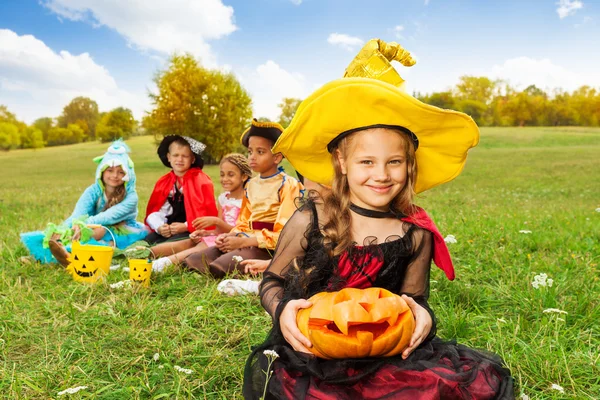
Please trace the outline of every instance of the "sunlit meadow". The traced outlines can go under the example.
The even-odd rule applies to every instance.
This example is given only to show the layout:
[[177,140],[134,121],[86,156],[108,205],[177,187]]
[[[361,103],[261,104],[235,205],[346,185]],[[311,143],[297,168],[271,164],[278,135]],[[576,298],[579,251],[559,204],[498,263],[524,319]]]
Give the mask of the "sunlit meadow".
[[[448,239],[458,276],[452,283],[433,267],[431,303],[438,317],[439,336],[500,354],[514,374],[518,399],[600,399],[600,130],[581,128],[483,128],[480,146],[470,152],[466,168],[457,180],[422,194],[416,202],[430,212],[443,234],[455,237]],[[80,145],[0,153],[0,397],[20,399],[74,398],[118,399],[196,398],[219,399],[240,398],[243,366],[252,346],[263,341],[271,323],[255,296],[225,297],[216,290],[217,282],[204,276],[173,270],[154,278],[149,289],[125,286],[112,288],[108,285],[128,278],[126,271],[111,271],[106,283],[88,286],[77,283],[59,266],[29,263],[18,233],[43,228],[47,222],[58,222],[68,216],[82,190],[92,182],[95,166],[90,159],[104,152],[105,144],[88,143]],[[156,157],[152,137],[139,137],[129,140],[137,173],[141,216],[155,180],[166,171]],[[218,187],[218,166],[206,167]]]

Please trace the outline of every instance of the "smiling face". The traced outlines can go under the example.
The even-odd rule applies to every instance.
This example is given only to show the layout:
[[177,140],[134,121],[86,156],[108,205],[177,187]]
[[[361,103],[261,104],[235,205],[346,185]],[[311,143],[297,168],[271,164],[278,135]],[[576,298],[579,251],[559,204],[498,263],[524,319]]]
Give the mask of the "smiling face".
[[273,154],[271,150],[273,143],[271,140],[258,136],[250,136],[248,144],[248,161],[251,169],[264,177],[277,173],[277,168],[282,159],[281,153]]
[[220,165],[220,183],[223,189],[223,190],[231,192],[236,190],[242,186],[246,176],[242,174],[241,170],[233,164],[227,161],[223,161]]
[[189,145],[184,145],[174,142],[170,144],[168,153],[167,154],[167,158],[172,168],[174,173],[178,176],[183,176],[191,167],[195,160],[194,154],[192,152]]
[[407,142],[400,132],[384,128],[374,128],[358,132],[353,135],[345,158],[338,151],[337,155],[340,163],[341,172],[347,176],[351,201],[358,206],[365,208],[382,211],[388,211],[391,203],[407,184]]
[[121,166],[116,166],[112,167],[109,167],[103,171],[102,176],[102,181],[107,189],[115,189],[123,184],[123,178],[125,177],[125,173]]

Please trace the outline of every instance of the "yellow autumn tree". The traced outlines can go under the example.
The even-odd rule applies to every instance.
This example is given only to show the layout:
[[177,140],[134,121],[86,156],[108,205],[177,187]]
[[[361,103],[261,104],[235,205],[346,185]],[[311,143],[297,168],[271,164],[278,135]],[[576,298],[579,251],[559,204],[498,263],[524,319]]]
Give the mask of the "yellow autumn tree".
[[191,54],[172,56],[166,69],[158,72],[154,79],[158,92],[149,94],[154,108],[143,120],[143,127],[158,138],[170,134],[178,134],[192,137],[206,144],[205,157],[206,161],[215,161],[238,147],[240,135],[249,124],[252,116],[251,98],[233,74],[202,67]]

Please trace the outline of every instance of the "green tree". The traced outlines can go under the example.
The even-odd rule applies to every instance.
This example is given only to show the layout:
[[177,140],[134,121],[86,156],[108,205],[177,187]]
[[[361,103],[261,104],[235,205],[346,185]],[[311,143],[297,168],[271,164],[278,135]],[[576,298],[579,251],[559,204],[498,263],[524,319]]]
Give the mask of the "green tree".
[[19,128],[14,124],[10,122],[0,122],[0,150],[8,150],[18,148],[20,144]]
[[189,54],[171,56],[167,69],[158,72],[154,80],[159,92],[149,94],[155,108],[143,120],[143,128],[158,136],[177,134],[189,136],[199,140],[208,146],[205,152],[208,161],[217,160],[237,147],[241,133],[249,125],[252,113],[251,108],[251,100],[248,94],[233,75],[216,70],[205,69]]
[[285,128],[287,128],[291,122],[298,108],[302,101],[301,99],[295,98],[283,98],[281,103],[277,104],[281,111],[278,122]]
[[94,140],[95,138],[96,128],[99,118],[98,106],[96,102],[86,97],[75,97],[69,104],[64,107],[62,114],[58,118],[58,127],[66,128],[71,124],[77,124],[82,129],[85,140]]
[[31,148],[35,149],[44,147],[44,140],[42,131],[34,126],[29,126],[24,129],[21,133],[21,148]]
[[115,140],[119,138],[127,139],[132,135],[137,125],[137,121],[135,120],[131,111],[126,108],[120,107],[114,109],[107,113],[103,113],[99,123],[97,124],[96,137],[103,142],[107,142]]
[[47,146],[55,146],[62,145],[79,143],[83,141],[84,137],[84,132],[79,125],[75,124],[70,124],[67,128],[55,127],[50,129],[48,135],[48,139]]
[[34,121],[32,125],[34,127],[38,129],[42,132],[43,140],[46,141],[48,140],[48,133],[50,129],[54,126],[54,121],[52,118],[48,117],[42,117],[44,118],[39,118]]
[[426,103],[440,108],[447,109],[456,109],[457,105],[456,104],[456,99],[451,91],[446,91],[444,92],[432,93],[431,95],[420,97],[420,100]]

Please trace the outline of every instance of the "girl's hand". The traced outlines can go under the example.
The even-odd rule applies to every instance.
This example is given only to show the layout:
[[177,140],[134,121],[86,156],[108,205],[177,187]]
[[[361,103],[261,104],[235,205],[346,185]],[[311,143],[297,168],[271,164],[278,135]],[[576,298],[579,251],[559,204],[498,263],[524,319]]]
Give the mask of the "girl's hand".
[[157,229],[157,233],[162,236],[166,238],[168,238],[172,236],[170,228],[171,227],[167,224],[163,224]]
[[203,237],[208,236],[211,234],[210,231],[203,230],[201,229],[202,230],[197,230],[190,234],[190,238],[193,242],[197,244],[198,243],[202,240]]
[[73,228],[73,235],[71,240],[73,241],[77,241],[80,240],[81,236],[81,227],[78,225],[74,225]]
[[185,232],[188,230],[187,226],[183,223],[179,222],[175,222],[171,224],[170,225],[170,229],[171,235],[174,235]]
[[201,229],[205,229],[212,226],[218,227],[218,225],[221,220],[217,217],[199,217],[201,218],[197,218],[192,222],[193,226],[196,230]]
[[296,321],[298,310],[310,307],[313,305],[308,300],[302,299],[288,301],[280,316],[279,322],[282,333],[287,342],[290,344],[295,351],[307,353],[311,354],[312,353],[307,349],[312,346],[311,342],[302,334],[298,328]]
[[271,261],[272,260],[263,260],[250,259],[246,260],[240,261],[240,265],[244,266],[244,272],[249,273],[253,275],[264,272],[268,267]]
[[407,347],[402,354],[402,358],[405,359],[419,346],[428,335],[432,326],[432,320],[428,311],[417,303],[411,297],[404,295],[401,296],[406,302],[413,314],[415,319],[415,329],[411,338],[408,349]]

